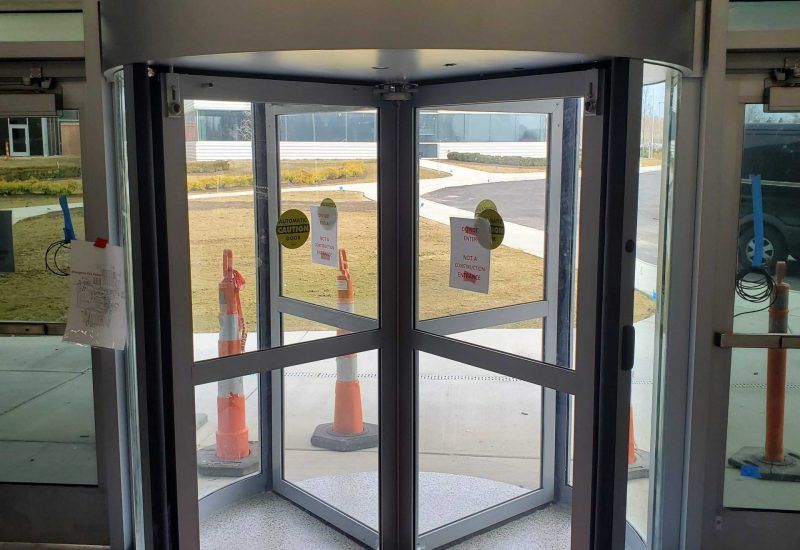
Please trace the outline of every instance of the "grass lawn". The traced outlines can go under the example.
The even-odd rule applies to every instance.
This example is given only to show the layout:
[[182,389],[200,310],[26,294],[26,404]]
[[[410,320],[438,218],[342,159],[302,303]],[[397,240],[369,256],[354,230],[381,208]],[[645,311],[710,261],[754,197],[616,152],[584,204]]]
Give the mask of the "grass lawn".
[[[242,290],[241,296],[248,326],[254,330],[256,317],[255,300],[254,220],[252,201],[237,197],[190,201],[190,236],[192,243],[192,283],[194,330],[200,332],[213,332],[217,330],[217,286],[221,277],[222,250],[229,246],[234,252],[234,264],[248,282]],[[527,300],[541,299],[543,284],[543,260],[503,245],[492,253],[490,294],[486,295],[449,288],[449,230],[445,225],[423,219],[420,226],[420,313],[422,318],[430,318],[468,311],[519,303],[522,295]],[[355,192],[338,192],[333,196],[339,212],[339,246],[347,249],[356,297],[356,313],[372,317],[377,314],[377,278],[378,260],[377,247],[376,204]],[[339,270],[311,263],[309,243],[295,250],[281,249],[283,257],[283,293],[287,296],[331,307],[336,305],[336,276]],[[283,192],[281,209],[297,208],[309,213],[309,206],[318,204],[327,195],[323,193],[289,193]],[[638,291],[635,297],[635,318],[640,321],[654,312],[654,301]],[[321,328],[318,324],[295,318],[285,319],[285,330],[311,330]],[[219,224],[221,212],[236,223]],[[521,277],[520,273],[529,273],[530,277]]]
[[[0,195],[0,210],[18,208],[31,206],[52,205],[59,205],[58,195],[35,195],[27,194],[25,195]],[[80,195],[70,195],[68,198],[68,204],[82,203],[84,198]]]
[[7,160],[3,155],[0,159],[0,169],[12,167],[42,167],[65,166],[80,165],[80,156],[60,156],[42,157],[38,156],[28,157],[13,157]]
[[663,160],[659,158],[640,158],[640,167],[644,167],[661,166],[663,162]]
[[[254,219],[252,197],[222,197],[189,201],[193,314],[194,332],[216,332],[218,328],[218,286],[222,273],[222,250],[230,247],[234,253],[234,265],[247,279],[241,295],[249,331],[256,328],[256,289]],[[486,295],[449,288],[449,229],[444,225],[423,218],[420,225],[420,314],[423,319],[517,303],[541,298],[543,285],[543,260],[503,245],[492,253],[490,293]],[[43,257],[47,244],[62,237],[62,218],[59,212],[20,221],[14,225],[16,272],[0,274],[0,320],[23,320],[64,321],[68,302],[68,279],[50,274],[45,270]],[[378,269],[376,204],[355,192],[337,192],[332,194],[339,212],[339,246],[347,249],[356,297],[356,313],[372,317],[377,315],[377,277]],[[335,308],[337,269],[310,263],[310,243],[295,250],[281,249],[283,257],[283,295]],[[308,213],[310,205],[317,205],[329,194],[320,192],[283,192],[281,209],[298,208]],[[640,320],[654,313],[654,302],[642,293],[635,292],[635,319]],[[325,330],[324,326],[300,318],[286,317],[285,330]],[[83,234],[83,210],[75,208],[72,212],[76,233]],[[518,326],[538,326],[538,321],[532,321]]]
[[[63,238],[63,218],[60,212],[24,219],[13,225],[13,234],[15,249],[15,273],[0,273],[0,320],[65,322],[69,299],[69,277],[56,276],[47,271],[44,266],[44,253],[49,243]],[[83,236],[83,208],[71,209],[73,224],[77,235]],[[68,253],[63,256],[59,255],[59,264],[68,264]]]
[[496,173],[518,173],[541,172],[545,172],[547,167],[534,167],[514,166],[490,164],[444,159],[431,159],[437,162],[463,167],[485,172]]

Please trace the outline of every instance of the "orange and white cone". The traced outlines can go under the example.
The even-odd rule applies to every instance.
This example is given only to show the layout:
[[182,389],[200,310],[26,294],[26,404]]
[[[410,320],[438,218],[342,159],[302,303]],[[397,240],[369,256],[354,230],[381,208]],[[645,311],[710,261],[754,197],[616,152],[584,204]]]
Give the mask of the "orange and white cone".
[[[248,429],[246,423],[245,399],[242,376],[230,379],[219,381],[217,402],[218,416],[218,428],[216,434],[216,454],[218,459],[231,461],[240,460],[249,455]],[[241,306],[239,291],[245,282],[241,274],[233,268],[232,251],[225,249],[223,255],[223,278],[219,285],[219,323],[220,327],[218,349],[220,357],[244,353],[247,334]]]
[[[335,390],[335,402],[333,432],[340,435],[352,435],[361,434],[364,430],[360,386],[357,376],[357,357],[354,353],[336,358],[337,368],[337,378]],[[337,277],[337,309],[351,313],[355,313],[355,297],[345,249],[339,249],[339,255],[340,273]],[[338,329],[337,335],[345,334],[349,331]]]
[[628,480],[640,479],[649,477],[649,452],[636,448],[634,430],[634,411],[632,405],[630,405],[629,412],[629,433],[627,454],[628,472]]
[[[357,354],[349,354],[337,358],[337,379],[335,389],[334,422],[317,426],[311,440],[312,445],[332,450],[349,451],[370,448],[378,445],[378,430],[376,425],[365,423],[363,417],[360,384],[358,378]],[[355,313],[355,296],[350,273],[346,250],[339,249],[339,263],[340,273],[337,277],[337,308],[348,313]],[[337,329],[337,336],[347,334],[347,330]]]

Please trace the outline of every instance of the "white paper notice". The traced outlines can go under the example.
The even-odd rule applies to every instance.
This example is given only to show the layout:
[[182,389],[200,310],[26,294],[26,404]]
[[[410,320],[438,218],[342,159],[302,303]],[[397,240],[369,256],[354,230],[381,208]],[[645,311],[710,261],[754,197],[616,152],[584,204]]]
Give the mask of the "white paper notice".
[[64,336],[64,340],[92,346],[124,350],[127,339],[126,290],[124,276],[124,259],[122,247],[110,245],[100,248],[87,241],[72,241],[70,255],[70,307]]
[[311,213],[312,241],[311,251],[312,257],[312,262],[323,265],[338,268],[339,264],[338,251],[338,225],[335,207],[321,206],[311,206]]
[[482,218],[462,218],[450,217],[451,234],[450,275],[449,287],[484,293],[488,293],[489,289],[490,259],[491,251],[480,243],[479,235],[484,238],[490,234],[490,226],[488,221]]

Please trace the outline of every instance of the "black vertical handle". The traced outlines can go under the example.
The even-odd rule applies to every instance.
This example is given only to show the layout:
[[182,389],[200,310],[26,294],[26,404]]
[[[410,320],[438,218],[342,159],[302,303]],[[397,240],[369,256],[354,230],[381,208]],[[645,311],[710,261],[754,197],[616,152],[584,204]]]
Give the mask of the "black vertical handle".
[[622,343],[621,364],[622,371],[631,371],[634,365],[635,337],[635,328],[631,325],[624,325],[622,328]]

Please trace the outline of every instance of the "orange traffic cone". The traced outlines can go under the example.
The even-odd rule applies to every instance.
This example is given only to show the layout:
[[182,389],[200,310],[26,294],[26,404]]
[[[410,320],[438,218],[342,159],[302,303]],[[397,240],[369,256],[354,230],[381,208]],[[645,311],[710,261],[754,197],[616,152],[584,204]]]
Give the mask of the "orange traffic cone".
[[629,432],[627,457],[628,469],[628,480],[640,479],[649,477],[649,452],[636,448],[634,430],[634,411],[631,404],[629,411]]
[[[218,381],[217,401],[218,423],[216,434],[216,446],[198,450],[198,470],[201,475],[216,477],[241,477],[258,471],[260,459],[257,446],[252,453],[246,421],[245,398],[242,377]],[[241,274],[233,268],[232,250],[225,249],[223,253],[223,277],[219,285],[219,334],[218,351],[220,357],[244,353],[247,334],[240,299],[239,291],[245,282]]]
[[[378,433],[376,425],[363,422],[363,418],[360,385],[357,376],[357,357],[354,353],[336,358],[337,366],[337,379],[335,389],[334,420],[333,424],[323,424],[317,427],[311,439],[312,445],[332,450],[349,451],[374,447],[378,445]],[[339,265],[340,273],[337,277],[337,309],[351,313],[355,312],[355,299],[346,250],[339,249]],[[337,336],[347,334],[347,330],[337,329]]]
[[[217,407],[218,411],[218,428],[216,434],[216,455],[221,460],[239,460],[249,455],[248,430],[246,424],[245,401],[242,377],[218,381]],[[245,281],[241,274],[233,269],[232,250],[225,249],[223,255],[223,278],[219,284],[219,323],[220,327],[218,349],[220,357],[244,353],[247,334],[241,307],[239,290]]]

